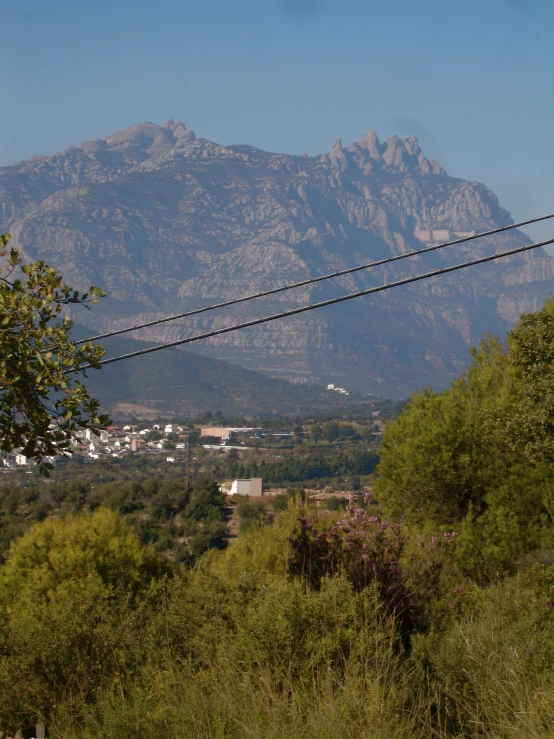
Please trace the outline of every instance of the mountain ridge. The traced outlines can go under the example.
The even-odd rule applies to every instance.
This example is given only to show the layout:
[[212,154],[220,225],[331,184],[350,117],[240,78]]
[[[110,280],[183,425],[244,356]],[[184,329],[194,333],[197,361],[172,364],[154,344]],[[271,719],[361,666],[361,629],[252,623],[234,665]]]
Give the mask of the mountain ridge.
[[[182,123],[170,120],[162,126],[150,123],[139,124],[48,157],[37,157],[0,169],[0,231],[11,231],[14,246],[57,266],[67,280],[80,290],[96,283],[109,290],[109,298],[87,316],[78,316],[93,331],[117,328],[417,249],[435,235],[486,230],[513,222],[486,185],[451,177],[434,160],[426,158],[415,137],[392,136],[381,142],[372,130],[347,147],[337,138],[329,152],[311,157],[266,152],[244,144],[225,146],[199,138]],[[503,333],[526,311],[538,308],[554,287],[553,260],[543,252],[521,256],[338,306],[195,344],[193,350],[295,382],[326,384],[333,381],[357,391],[401,397],[424,385],[444,386],[468,363],[468,348],[486,331]],[[447,264],[530,242],[524,234],[516,231],[290,292],[228,310],[132,333],[133,338],[148,341],[171,341],[242,320],[372,286]]]

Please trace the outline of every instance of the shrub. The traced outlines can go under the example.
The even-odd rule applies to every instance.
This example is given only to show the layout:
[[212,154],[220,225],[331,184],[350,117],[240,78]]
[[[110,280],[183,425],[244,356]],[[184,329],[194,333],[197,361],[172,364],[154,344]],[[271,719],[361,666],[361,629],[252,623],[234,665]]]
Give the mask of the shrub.
[[137,653],[136,646],[145,612],[156,582],[170,569],[149,547],[144,547],[113,511],[99,509],[91,515],[82,514],[64,519],[48,519],[34,526],[18,541],[11,545],[6,562],[0,569],[0,720],[6,728],[31,724],[39,713],[46,716],[60,700],[78,703],[91,699],[101,684],[133,666]]
[[195,557],[199,557],[210,549],[224,549],[227,545],[227,529],[224,523],[213,522],[204,524],[192,537],[190,541],[190,547]]

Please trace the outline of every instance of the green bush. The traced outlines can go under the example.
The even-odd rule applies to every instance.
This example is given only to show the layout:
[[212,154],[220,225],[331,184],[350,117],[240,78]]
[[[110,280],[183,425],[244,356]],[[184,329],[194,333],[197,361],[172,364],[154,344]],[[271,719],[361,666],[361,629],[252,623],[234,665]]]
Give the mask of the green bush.
[[277,495],[273,502],[273,507],[275,512],[278,513],[283,511],[287,509],[288,505],[288,501],[286,496],[282,495]]
[[224,549],[227,545],[227,529],[224,523],[213,522],[211,523],[206,523],[200,528],[196,532],[192,537],[190,541],[190,548],[195,556],[199,557],[210,549]]
[[554,670],[554,615],[551,607],[532,584],[517,576],[480,592],[475,590],[465,614],[448,628],[415,639],[412,659],[417,668],[421,684],[426,686],[435,705],[433,729],[446,737],[498,737],[515,738],[551,736],[554,726]]
[[101,685],[135,666],[137,655],[136,645],[156,582],[170,571],[168,565],[157,557],[151,549],[143,547],[135,536],[114,512],[100,508],[91,515],[46,520],[34,526],[18,541],[11,545],[6,562],[0,569],[0,719],[2,725],[13,730],[31,723],[40,715],[47,715],[59,701],[78,704],[92,698]]
[[254,524],[263,525],[269,521],[266,504],[262,502],[250,503],[245,502],[239,504],[237,511],[240,521],[240,532],[243,533]]

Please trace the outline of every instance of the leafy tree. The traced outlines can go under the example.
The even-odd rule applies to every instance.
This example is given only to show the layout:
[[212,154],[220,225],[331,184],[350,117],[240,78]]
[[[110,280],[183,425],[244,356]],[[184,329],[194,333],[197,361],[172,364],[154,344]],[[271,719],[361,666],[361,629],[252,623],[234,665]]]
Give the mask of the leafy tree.
[[493,408],[509,402],[514,373],[505,349],[497,338],[487,336],[473,352],[473,364],[449,389],[440,394],[428,389],[413,396],[397,419],[388,428],[383,439],[375,488],[379,500],[391,514],[398,516],[435,517],[444,521],[458,520],[466,514],[470,504],[482,506],[486,490],[500,478],[514,461],[504,443],[487,433],[484,417]]
[[316,444],[322,437],[323,439],[323,431],[321,425],[317,423],[313,423],[315,424],[312,424],[310,433],[313,440]]
[[185,489],[182,479],[176,480],[165,480],[162,484],[158,486],[157,491],[152,497],[150,503],[151,512],[155,519],[160,520],[166,519],[173,514],[182,511],[189,501],[190,496],[188,491]]
[[192,551],[195,557],[199,557],[210,549],[224,549],[227,545],[227,530],[225,524],[221,522],[210,522],[202,526],[191,538],[190,545]]
[[549,298],[543,310],[524,315],[514,330],[508,335],[508,353],[515,377],[512,401],[509,405],[497,409],[489,415],[490,427],[493,433],[532,463],[542,460],[550,462],[554,461],[554,299]]
[[237,464],[237,475],[244,477],[261,477],[266,481],[271,483],[294,482],[333,477],[344,472],[346,464],[349,473],[356,475],[367,475],[374,471],[378,458],[374,453],[363,450],[357,450],[347,455],[340,454],[327,456],[317,453],[303,455],[297,454],[287,459],[276,462],[267,462],[263,460],[259,463],[254,460],[243,465]]
[[253,525],[258,524],[264,524],[269,522],[266,506],[263,502],[252,503],[244,502],[239,504],[237,512],[240,520],[240,532],[243,533]]
[[10,547],[6,563],[0,569],[0,720],[3,725],[16,722],[31,722],[39,711],[44,717],[60,699],[78,704],[94,696],[100,685],[133,668],[132,652],[140,641],[144,626],[141,616],[155,592],[158,581],[171,569],[150,547],[144,547],[115,512],[99,509],[91,515],[82,514],[61,520],[50,518],[34,526]]
[[225,498],[224,494],[220,492],[217,483],[209,478],[200,478],[194,482],[192,488],[191,499],[184,511],[184,516],[195,521],[200,521],[209,519],[216,520],[221,520]]
[[22,255],[14,249],[7,251],[8,236],[0,236],[0,259],[5,264],[0,269],[0,449],[6,453],[20,447],[23,454],[38,461],[42,472],[52,468],[45,458],[59,454],[69,446],[71,435],[78,429],[97,428],[107,422],[107,416],[100,415],[98,402],[92,398],[77,377],[86,375],[85,367],[95,367],[104,353],[103,349],[90,343],[77,347],[70,339],[72,323],[68,317],[61,317],[63,306],[79,304],[87,306],[105,295],[99,288],[91,287],[89,292],[81,295],[63,282],[61,274],[41,261],[31,264],[23,264]]
[[49,604],[55,596],[58,589],[63,590],[65,581],[78,581],[84,586],[93,579],[108,591],[118,590],[134,595],[143,590],[151,579],[158,577],[169,570],[150,549],[142,547],[137,537],[117,514],[104,508],[100,508],[90,515],[82,514],[61,519],[52,518],[34,526],[20,539],[11,545],[6,562],[0,570],[0,603],[6,605],[13,604],[14,599],[23,598]]
[[394,515],[424,518],[436,517],[442,522],[463,520],[457,548],[457,562],[464,572],[482,583],[514,570],[521,555],[541,547],[552,548],[554,533],[554,350],[554,300],[549,300],[543,310],[523,316],[516,327],[508,336],[507,347],[494,337],[487,337],[473,353],[472,366],[441,395],[428,390],[414,396],[396,421],[391,424],[385,434],[375,488],[380,502]]
[[288,506],[288,498],[284,495],[281,494],[276,496],[273,502],[273,508],[276,513],[281,512],[287,510]]
[[325,439],[330,442],[336,441],[339,437],[340,433],[340,424],[336,421],[330,421],[322,424],[322,432]]
[[510,571],[516,559],[525,549],[525,534],[519,518],[514,512],[501,505],[487,509],[485,513],[475,520],[471,509],[463,523],[462,530],[457,542],[456,559],[462,570],[478,581],[484,582]]

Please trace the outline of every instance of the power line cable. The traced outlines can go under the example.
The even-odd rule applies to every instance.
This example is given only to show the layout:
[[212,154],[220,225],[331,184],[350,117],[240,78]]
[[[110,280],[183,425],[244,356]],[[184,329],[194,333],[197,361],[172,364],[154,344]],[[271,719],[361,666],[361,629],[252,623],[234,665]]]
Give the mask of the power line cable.
[[[188,338],[150,347],[133,352],[102,360],[96,366],[101,366],[165,349],[224,334],[244,328],[251,327],[275,320],[332,305],[363,296],[368,295],[455,271],[471,266],[484,263],[527,251],[554,243],[554,238],[548,240],[517,248],[504,252],[465,262],[448,267],[414,276],[383,285],[363,290],[313,304],[301,307],[216,330],[211,331]],[[88,365],[80,369],[85,370],[92,366]],[[69,370],[69,375],[77,370]]]
[[404,254],[397,255],[362,265],[338,271],[325,275],[311,278],[298,282],[250,295],[167,317],[147,322],[133,326],[108,332],[75,342],[76,346],[91,341],[95,341],[129,332],[196,315],[209,311],[234,305],[244,302],[315,283],[337,277],[404,259],[484,237],[493,235],[524,226],[540,222],[554,217],[553,213],[466,237],[451,241],[431,246]]

